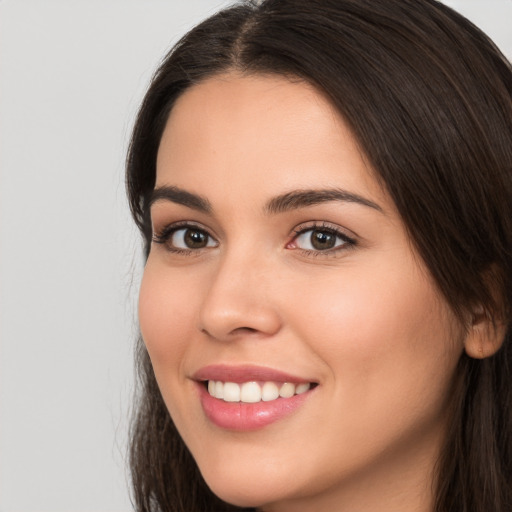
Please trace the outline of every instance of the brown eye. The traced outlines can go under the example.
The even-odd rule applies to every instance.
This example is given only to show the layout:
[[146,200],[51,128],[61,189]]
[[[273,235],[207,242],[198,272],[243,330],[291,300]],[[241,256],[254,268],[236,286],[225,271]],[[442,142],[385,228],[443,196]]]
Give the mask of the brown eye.
[[188,248],[195,249],[206,247],[208,242],[208,235],[201,231],[190,229],[185,230],[184,239],[185,244]]
[[310,237],[311,246],[318,250],[325,250],[330,249],[335,247],[336,241],[336,236],[329,232],[316,230],[312,230]]
[[340,249],[346,246],[354,246],[356,242],[344,234],[333,229],[319,227],[313,228],[303,230],[297,235],[294,241],[294,244],[296,248],[308,251],[315,252],[327,251],[331,250]]
[[169,238],[168,243],[172,248],[190,250],[195,250],[210,247],[215,247],[217,244],[207,232],[198,228],[192,227],[186,227],[175,230]]

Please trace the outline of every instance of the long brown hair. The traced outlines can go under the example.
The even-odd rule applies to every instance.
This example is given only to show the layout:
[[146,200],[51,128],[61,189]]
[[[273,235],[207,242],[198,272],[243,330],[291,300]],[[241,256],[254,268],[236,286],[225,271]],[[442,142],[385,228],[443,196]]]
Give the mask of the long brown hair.
[[[502,348],[492,357],[478,361],[462,355],[453,396],[452,417],[446,442],[439,459],[434,484],[435,512],[510,512],[512,505],[512,356],[509,325],[512,300],[512,71],[509,63],[491,41],[470,22],[436,0],[266,0],[260,3],[244,2],[216,14],[190,31],[167,55],[155,75],[137,116],[127,160],[127,188],[133,217],[145,240],[145,255],[149,254],[151,235],[148,200],[156,179],[156,156],[163,129],[176,98],[188,87],[216,74],[232,70],[250,74],[271,73],[304,79],[326,94],[352,130],[379,179],[394,200],[414,244],[448,303],[460,319],[478,303],[492,319],[508,326]],[[161,398],[142,339],[138,346],[138,365],[141,384],[131,438],[130,455],[135,508],[140,512],[215,512],[241,509],[222,502],[207,488],[194,461],[177,432]]]

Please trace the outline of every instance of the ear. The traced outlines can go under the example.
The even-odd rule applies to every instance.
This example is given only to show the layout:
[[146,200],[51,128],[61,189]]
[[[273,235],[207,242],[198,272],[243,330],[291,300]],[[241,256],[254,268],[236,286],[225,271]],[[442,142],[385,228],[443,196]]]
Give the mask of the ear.
[[503,342],[506,332],[506,327],[504,323],[501,319],[492,318],[490,314],[483,307],[479,306],[473,312],[470,325],[466,335],[464,344],[466,354],[470,357],[476,359],[483,359],[494,355],[500,348]]

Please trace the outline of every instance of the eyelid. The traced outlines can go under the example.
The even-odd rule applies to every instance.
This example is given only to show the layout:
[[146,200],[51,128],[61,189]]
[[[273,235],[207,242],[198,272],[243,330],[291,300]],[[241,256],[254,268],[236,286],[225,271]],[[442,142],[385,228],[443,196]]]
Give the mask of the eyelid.
[[[309,255],[320,256],[332,256],[338,253],[355,247],[358,243],[358,237],[351,231],[338,225],[323,221],[310,221],[305,223],[302,223],[293,229],[292,234],[293,236],[291,241],[287,244],[287,248],[297,250]],[[298,237],[309,231],[325,231],[331,233],[337,237],[341,238],[345,243],[342,244],[329,249],[322,250],[318,249],[305,249],[298,247],[291,248],[290,245],[298,239]]]
[[338,234],[342,236],[355,242],[359,239],[358,235],[352,231],[346,228],[334,223],[326,221],[318,221],[314,220],[301,223],[293,229],[291,234],[296,236],[308,230],[314,229],[330,231]]
[[[286,248],[296,250],[307,255],[328,257],[355,247],[358,243],[358,237],[351,231],[338,225],[325,221],[309,221],[300,224],[293,229],[290,235],[291,239],[286,245]],[[165,224],[160,228],[153,228],[152,242],[164,245],[168,251],[177,254],[198,255],[206,249],[211,249],[219,246],[219,241],[209,228],[196,221],[184,220],[186,221],[178,221]],[[309,231],[327,231],[344,242],[327,249],[310,249],[298,247],[290,247],[298,238],[298,237]],[[215,244],[197,248],[188,248],[178,247],[169,244],[169,241],[177,231],[189,228],[204,232]]]
[[[218,241],[216,237],[212,235],[211,230],[202,224],[195,221],[178,221],[165,224],[160,228],[153,227],[152,242],[160,244],[166,245],[170,238],[179,230],[189,228],[196,229],[203,232],[216,243],[218,247]],[[197,253],[205,249],[209,249],[213,247],[208,247],[193,249],[187,249],[176,247],[172,247],[166,246],[168,251],[178,253]]]

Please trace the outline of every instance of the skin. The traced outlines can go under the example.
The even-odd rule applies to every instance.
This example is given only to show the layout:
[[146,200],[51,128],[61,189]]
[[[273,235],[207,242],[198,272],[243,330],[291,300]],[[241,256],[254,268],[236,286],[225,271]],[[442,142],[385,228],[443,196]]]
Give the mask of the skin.
[[[153,243],[143,277],[139,304],[140,326],[164,400],[177,427],[211,489],[224,500],[242,506],[257,506],[266,511],[428,512],[432,510],[431,482],[446,424],[449,397],[457,363],[464,348],[466,334],[452,314],[413,247],[392,201],[378,183],[347,126],[324,96],[306,83],[273,76],[242,76],[234,73],[212,78],[190,88],[178,100],[171,113],[157,155],[157,187],[172,185],[207,198],[212,208],[209,214],[168,200],[156,200],[150,211],[155,234],[174,222],[190,221],[210,236],[208,246],[179,253],[172,252],[174,238],[166,243]],[[249,432],[228,431],[215,426],[204,415],[192,374],[208,364],[257,365],[280,370],[319,384],[295,413],[261,429]],[[271,214],[264,209],[270,199],[293,190],[342,189],[373,202],[378,208],[353,202],[330,201]],[[294,231],[315,224],[341,230],[357,242],[326,250],[307,251],[308,234],[299,239]]]

